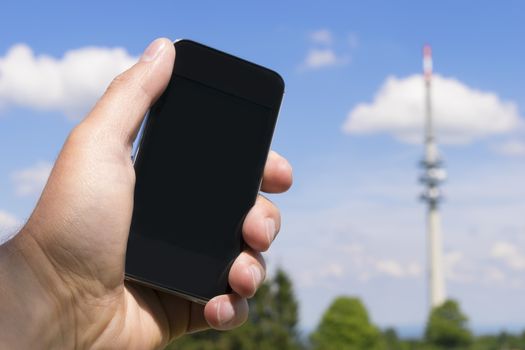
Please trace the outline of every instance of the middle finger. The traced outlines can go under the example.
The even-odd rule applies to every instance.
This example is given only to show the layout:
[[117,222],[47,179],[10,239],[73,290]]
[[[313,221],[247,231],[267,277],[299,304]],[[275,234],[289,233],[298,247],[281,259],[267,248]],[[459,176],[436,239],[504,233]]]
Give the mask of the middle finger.
[[255,204],[248,213],[243,224],[243,237],[246,243],[253,249],[257,251],[265,251],[269,248],[280,228],[281,224],[281,217],[278,209],[271,201],[259,194]]
[[260,253],[250,250],[246,250],[239,255],[233,263],[229,273],[229,283],[235,293],[236,293],[242,297],[249,298],[253,296],[265,278],[266,272],[266,268],[264,260]]

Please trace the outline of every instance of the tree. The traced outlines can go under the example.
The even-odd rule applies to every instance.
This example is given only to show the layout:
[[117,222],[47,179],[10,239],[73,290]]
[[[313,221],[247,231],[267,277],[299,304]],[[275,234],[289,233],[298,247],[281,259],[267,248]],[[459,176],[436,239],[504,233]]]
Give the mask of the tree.
[[248,321],[242,326],[232,331],[222,332],[211,330],[186,336],[176,341],[166,349],[199,350],[261,350],[270,349],[297,350],[302,347],[299,338],[299,333],[297,329],[298,317],[298,303],[295,297],[291,280],[285,272],[279,268],[272,279],[265,282],[259,289],[255,296],[249,301],[250,307],[250,313]]
[[278,269],[274,278],[274,287],[275,319],[288,333],[294,336],[297,336],[298,313],[298,302],[296,301],[291,280],[282,269]]
[[382,335],[384,340],[386,350],[403,350],[408,348],[408,345],[403,343],[399,338],[395,329],[393,328],[388,328],[383,331]]
[[467,326],[468,319],[461,311],[458,303],[453,300],[447,300],[441,305],[433,309],[430,315],[425,332],[425,339],[428,344],[441,348],[450,349],[459,348],[464,349],[472,343],[472,335]]
[[364,306],[358,298],[344,297],[337,297],[324,314],[320,323],[317,329],[311,336],[314,349],[331,350],[358,350],[365,349],[370,350],[384,348],[379,330],[370,322],[367,311]]

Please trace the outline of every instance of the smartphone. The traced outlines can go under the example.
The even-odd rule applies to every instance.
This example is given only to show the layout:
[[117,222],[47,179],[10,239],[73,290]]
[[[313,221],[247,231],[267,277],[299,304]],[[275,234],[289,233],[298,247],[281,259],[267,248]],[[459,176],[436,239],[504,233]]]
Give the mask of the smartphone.
[[274,71],[190,40],[179,40],[174,43],[176,51],[174,70],[166,90],[150,110],[143,127],[134,161],[136,176],[133,213],[126,255],[125,275],[127,279],[204,304],[212,297],[231,292],[228,280],[230,267],[243,248],[242,227],[245,216],[254,204],[259,191],[263,173],[284,91],[284,80]]

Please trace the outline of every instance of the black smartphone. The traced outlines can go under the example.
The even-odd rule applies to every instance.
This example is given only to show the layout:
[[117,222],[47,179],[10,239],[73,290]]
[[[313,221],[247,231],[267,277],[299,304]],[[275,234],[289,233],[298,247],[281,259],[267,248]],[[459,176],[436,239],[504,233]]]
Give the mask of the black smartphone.
[[259,191],[265,164],[284,91],[284,83],[279,74],[266,68],[190,40],[175,41],[176,54],[174,70],[166,90],[150,110],[143,128],[134,161],[136,176],[133,214],[127,248],[125,273],[127,279],[204,304],[214,296],[230,292],[228,278],[230,267],[243,248],[242,225],[246,214],[254,204]]

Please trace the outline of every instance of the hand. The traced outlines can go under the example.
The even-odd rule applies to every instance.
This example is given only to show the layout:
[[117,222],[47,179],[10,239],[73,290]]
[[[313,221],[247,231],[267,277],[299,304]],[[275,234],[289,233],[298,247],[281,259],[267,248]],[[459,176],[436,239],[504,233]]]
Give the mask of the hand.
[[[161,348],[173,339],[183,334],[211,327],[224,330],[239,326],[246,320],[248,311],[247,298],[252,297],[265,276],[265,265],[260,252],[268,249],[280,227],[280,211],[269,201],[260,195],[243,224],[243,236],[250,248],[239,255],[232,267],[228,278],[235,294],[217,296],[202,306],[177,297],[124,281],[125,252],[132,214],[135,174],[130,158],[132,144],[145,113],[166,87],[172,72],[175,52],[172,42],[166,39],[158,39],[149,46],[138,63],[115,79],[91,112],[70,134],[60,153],[41,197],[31,217],[17,236],[0,248],[0,348],[92,348],[145,349]],[[266,164],[262,187],[263,191],[275,193],[287,190],[291,184],[291,167],[285,159],[272,152]]]

